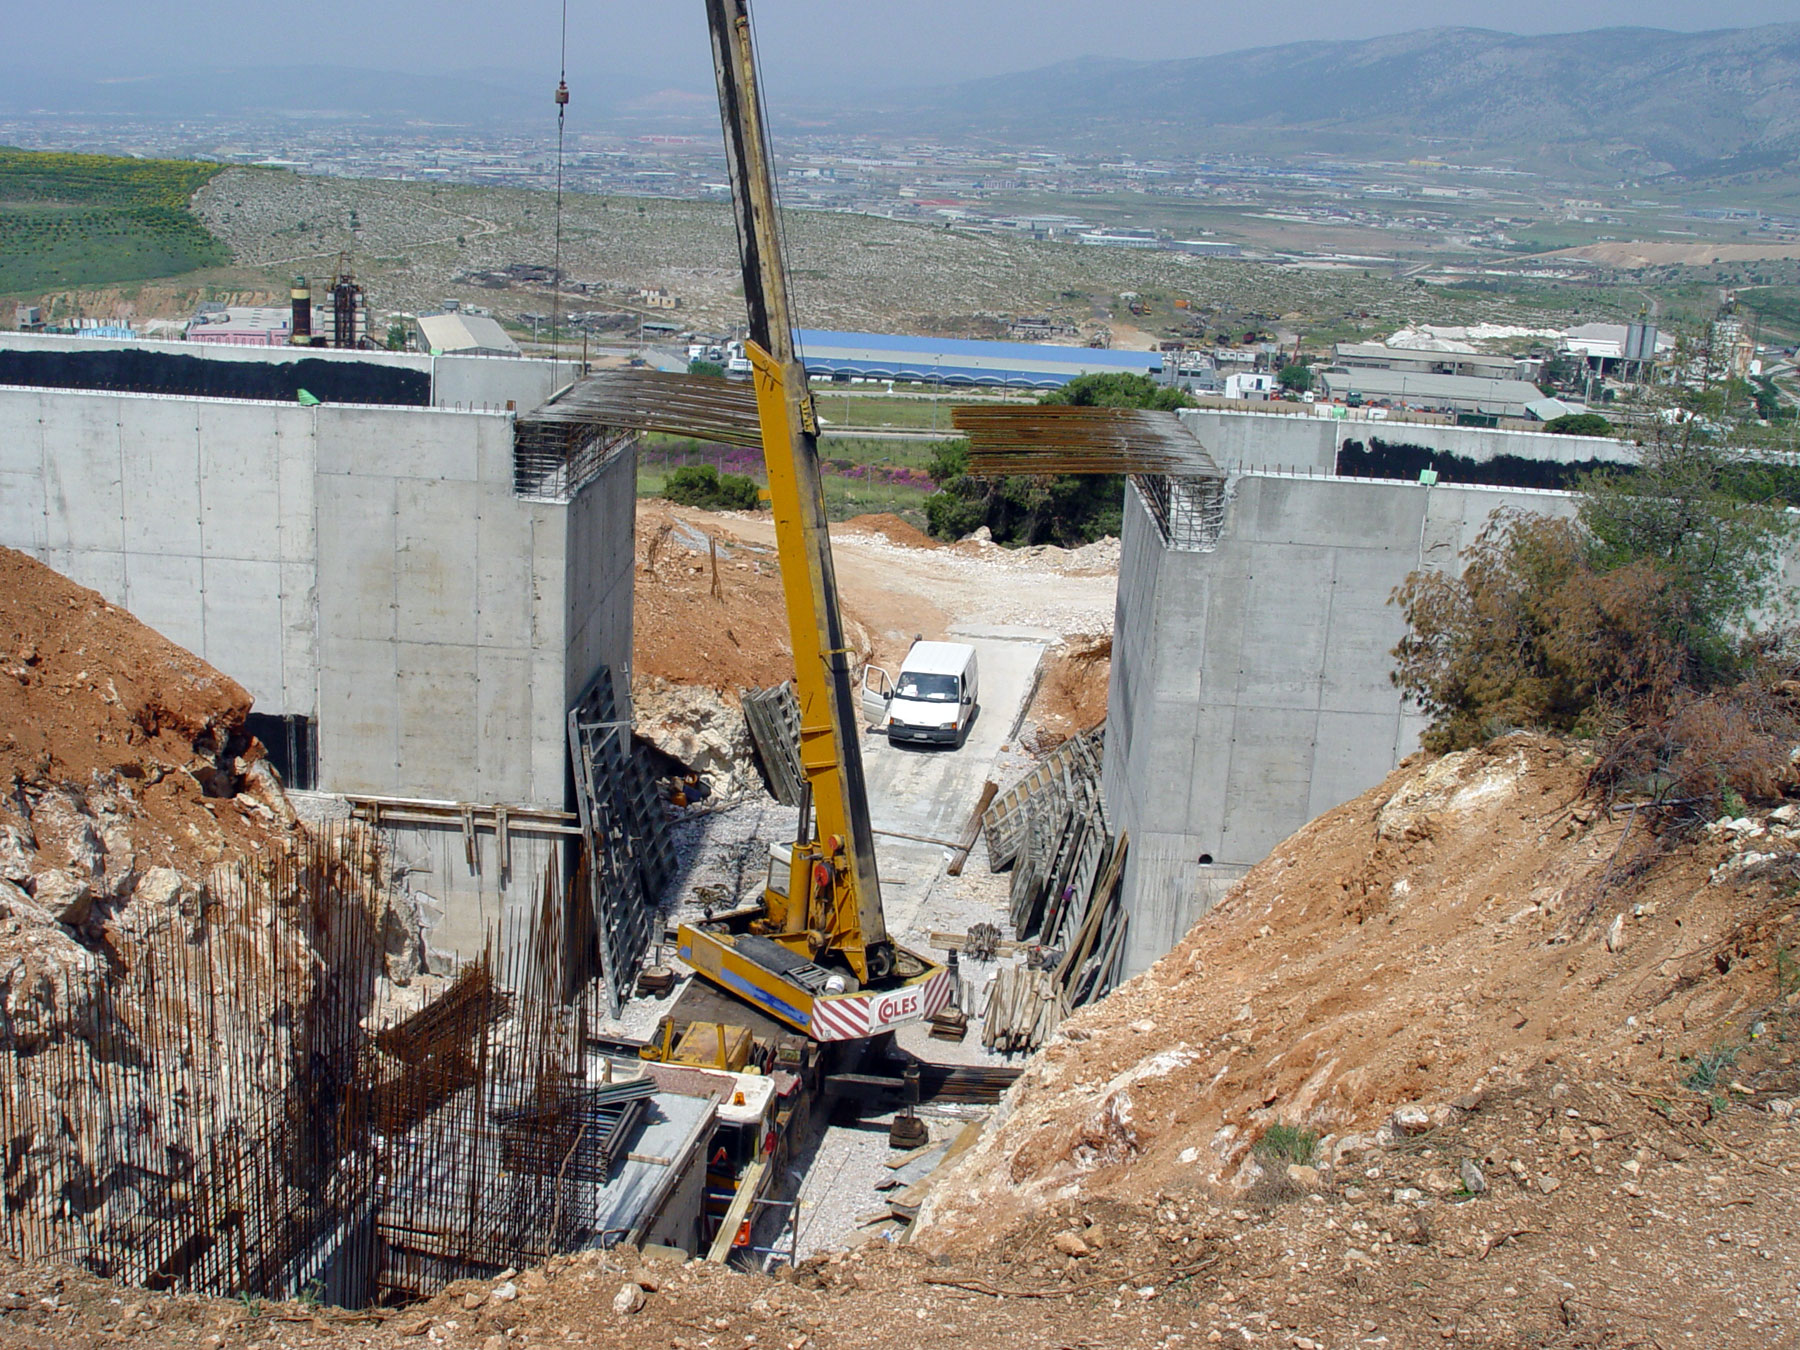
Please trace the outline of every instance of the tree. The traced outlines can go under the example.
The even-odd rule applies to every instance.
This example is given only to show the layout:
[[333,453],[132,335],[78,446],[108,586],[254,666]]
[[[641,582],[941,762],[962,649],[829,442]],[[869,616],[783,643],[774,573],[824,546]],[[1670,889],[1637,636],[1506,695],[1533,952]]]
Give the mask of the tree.
[[1277,381],[1285,389],[1298,393],[1305,393],[1312,389],[1314,380],[1313,373],[1309,366],[1297,363],[1282,367],[1277,374]]
[[696,358],[690,361],[687,374],[715,377],[724,377],[726,373],[724,366],[719,363]]
[[1170,411],[1192,405],[1184,391],[1158,383],[1147,376],[1127,373],[1107,373],[1078,376],[1058,389],[1042,394],[1039,404],[1152,409]]
[[1668,581],[1672,604],[1669,636],[1688,656],[1691,678],[1705,684],[1736,670],[1738,642],[1754,612],[1772,604],[1784,545],[1794,536],[1794,524],[1781,508],[1781,475],[1746,471],[1694,434],[1691,422],[1645,444],[1635,469],[1603,469],[1588,477],[1578,513],[1593,564],[1604,572],[1646,562]]
[[941,486],[953,478],[967,474],[968,442],[963,439],[957,438],[938,442],[931,446],[926,472],[933,482]]
[[1506,729],[1521,727],[1564,733],[1597,731],[1601,705],[1665,693],[1673,686],[1680,661],[1660,630],[1669,627],[1667,581],[1646,564],[1605,573],[1593,567],[1579,522],[1514,511],[1496,512],[1463,557],[1460,576],[1428,570],[1411,573],[1392,597],[1406,615],[1408,632],[1396,649],[1393,682],[1432,719],[1422,740],[1428,750],[1447,751],[1477,745]]
[[1585,436],[1610,437],[1614,430],[1610,421],[1599,414],[1586,412],[1561,415],[1544,423],[1544,431],[1552,433]]
[[1795,531],[1783,503],[1792,486],[1779,466],[1742,466],[1682,428],[1644,447],[1639,465],[1601,470],[1587,478],[1574,520],[1498,512],[1463,558],[1461,575],[1416,571],[1394,593],[1409,628],[1395,654],[1394,681],[1431,719],[1426,748],[1448,750],[1473,745],[1510,726],[1602,736],[1602,772],[1612,783],[1672,773],[1695,800],[1716,798],[1724,783],[1766,789],[1774,742],[1792,730],[1758,688],[1759,672],[1779,644],[1759,629],[1775,606],[1782,553]]
[[[967,474],[967,442],[945,442],[935,448],[928,472],[941,488],[923,504],[932,535],[958,539],[986,525],[997,542],[1011,544],[1055,543],[1072,547],[1120,532],[1123,512],[1123,477],[1116,475],[1012,475],[984,478]],[[1141,375],[1121,373],[1080,376],[1038,400],[1047,405],[1144,408],[1169,412],[1192,403],[1185,393]]]
[[402,320],[396,319],[390,322],[385,341],[386,349],[392,351],[406,351],[410,345],[411,337],[409,326]]

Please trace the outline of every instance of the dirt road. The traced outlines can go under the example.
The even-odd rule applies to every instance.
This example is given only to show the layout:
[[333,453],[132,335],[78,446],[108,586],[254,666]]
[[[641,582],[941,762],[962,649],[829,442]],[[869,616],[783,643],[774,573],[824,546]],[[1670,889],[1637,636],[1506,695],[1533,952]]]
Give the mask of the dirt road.
[[[1025,626],[1058,634],[1111,632],[1116,596],[1116,546],[1092,545],[1093,553],[1052,548],[1016,550],[972,542],[937,547],[914,531],[910,542],[898,542],[881,518],[863,518],[832,526],[832,544],[839,585],[847,610],[869,628],[879,657],[893,659],[916,634],[941,638],[951,626]],[[659,509],[703,532],[720,533],[772,551],[774,547],[773,520],[765,513],[711,513],[657,504]]]

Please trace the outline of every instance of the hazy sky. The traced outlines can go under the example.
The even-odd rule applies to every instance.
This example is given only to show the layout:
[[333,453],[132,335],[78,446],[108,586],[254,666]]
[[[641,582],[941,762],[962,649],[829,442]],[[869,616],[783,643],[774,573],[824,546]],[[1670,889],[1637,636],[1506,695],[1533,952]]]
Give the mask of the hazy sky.
[[[1535,33],[1627,25],[1693,30],[1791,21],[1800,16],[1793,0],[1514,0],[1503,6],[1487,0],[900,0],[762,0],[753,10],[770,83],[797,94],[808,80],[833,89],[861,80],[920,83],[1025,69],[1086,54],[1136,58],[1193,56],[1304,39],[1358,38],[1436,25],[1465,25]],[[423,73],[486,69],[555,72],[559,0],[47,0],[0,0],[6,69],[27,69],[39,77],[124,76],[243,64],[286,64],[294,60]],[[571,86],[622,71],[704,89],[711,79],[701,0],[568,0]]]

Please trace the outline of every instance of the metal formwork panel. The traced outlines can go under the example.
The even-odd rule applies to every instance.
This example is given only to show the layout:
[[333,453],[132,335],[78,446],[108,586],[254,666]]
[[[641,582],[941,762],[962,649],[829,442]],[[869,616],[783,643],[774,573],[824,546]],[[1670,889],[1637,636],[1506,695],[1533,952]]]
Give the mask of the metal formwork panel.
[[632,747],[629,705],[619,697],[611,670],[603,667],[568,714],[568,734],[584,842],[600,967],[612,1015],[620,1013],[654,933],[657,897],[674,874],[675,860],[662,809],[647,767]]
[[790,681],[770,688],[743,690],[741,704],[753,745],[762,763],[773,798],[782,805],[799,806],[806,782],[800,759],[800,718],[798,701]]

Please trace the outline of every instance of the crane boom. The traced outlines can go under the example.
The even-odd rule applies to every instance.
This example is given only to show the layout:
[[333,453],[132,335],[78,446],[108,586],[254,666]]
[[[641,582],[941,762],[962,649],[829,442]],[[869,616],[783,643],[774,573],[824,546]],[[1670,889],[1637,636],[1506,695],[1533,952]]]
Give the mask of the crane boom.
[[827,935],[865,982],[891,974],[893,961],[881,903],[850,667],[829,540],[817,442],[817,425],[804,369],[796,359],[768,140],[758,84],[746,0],[707,0],[749,321],[751,357],[796,675],[802,766],[811,795],[819,839],[843,841],[834,868],[842,875]]
[[750,357],[790,635],[800,716],[800,757],[806,788],[797,838],[784,863],[774,865],[761,905],[704,922],[680,926],[678,954],[704,976],[821,1040],[854,1039],[929,1015],[948,1001],[952,985],[944,968],[895,945],[886,931],[859,736],[858,713],[829,539],[817,443],[818,427],[804,370],[795,351],[767,129],[758,86],[747,0],[706,0],[748,312]]

